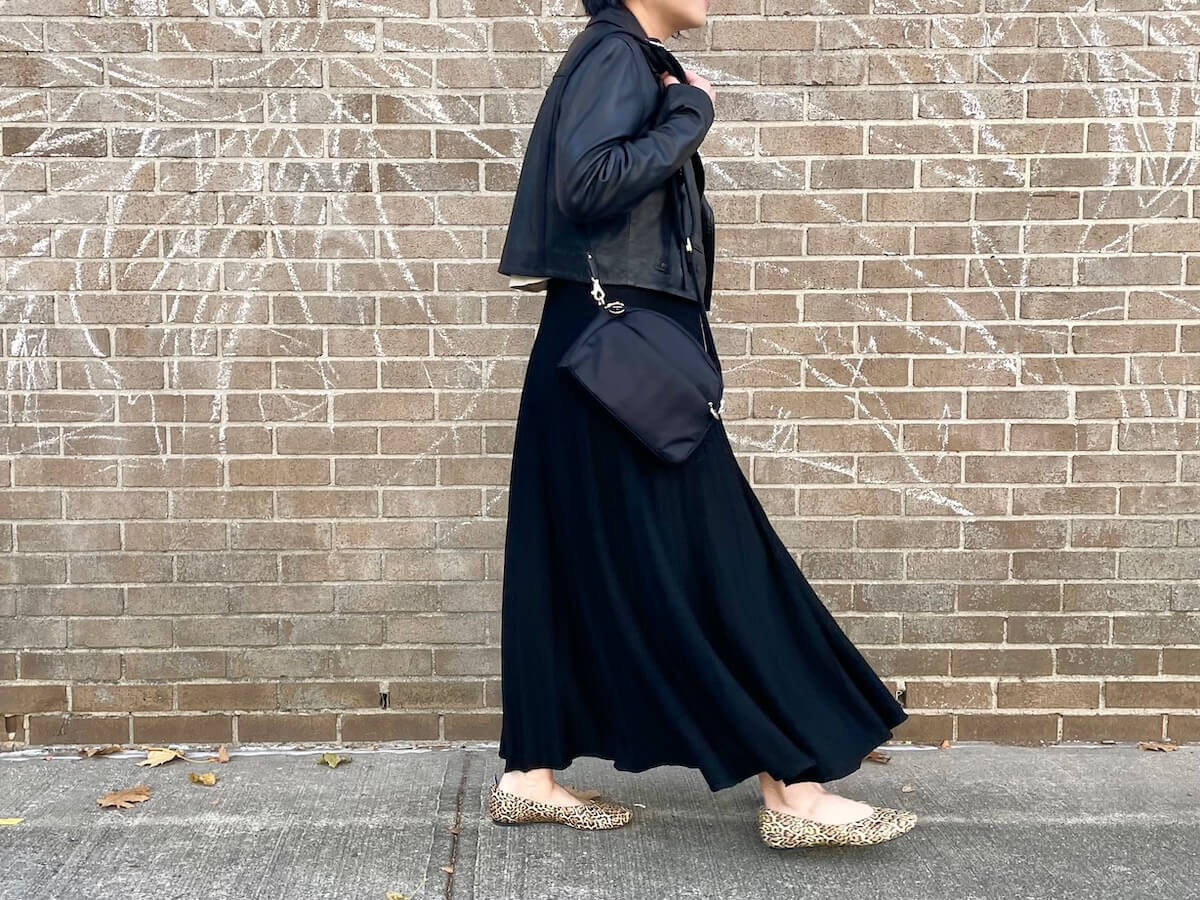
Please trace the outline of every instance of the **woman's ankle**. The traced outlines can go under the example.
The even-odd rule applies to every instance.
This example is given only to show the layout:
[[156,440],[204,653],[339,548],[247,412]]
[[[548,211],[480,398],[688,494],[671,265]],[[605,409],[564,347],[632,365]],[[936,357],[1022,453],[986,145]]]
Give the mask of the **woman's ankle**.
[[765,773],[761,773],[759,777],[764,806],[772,807],[785,807],[802,810],[810,807],[819,801],[821,796],[828,791],[819,783],[811,781],[788,784]]
[[511,770],[503,772],[497,781],[506,787],[518,787],[536,791],[551,791],[555,785],[554,770],[550,768],[536,768],[529,770]]

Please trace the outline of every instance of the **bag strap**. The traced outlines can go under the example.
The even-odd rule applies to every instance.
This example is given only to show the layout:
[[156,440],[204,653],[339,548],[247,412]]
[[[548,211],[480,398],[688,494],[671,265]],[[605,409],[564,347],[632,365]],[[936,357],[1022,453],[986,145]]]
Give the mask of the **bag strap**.
[[[636,40],[650,69],[657,78],[660,71],[669,71],[682,81],[683,69],[665,46],[640,40],[631,35],[630,40]],[[591,295],[598,305],[613,313],[623,313],[625,306],[620,300],[608,301],[600,280],[588,237],[589,225],[586,220],[580,223],[592,286]],[[600,43],[602,38],[613,33],[629,34],[614,24],[592,20],[585,27],[582,33],[590,38],[590,42],[577,53],[565,70],[556,73],[565,81],[586,55]],[[679,236],[683,237],[680,223],[677,218],[675,224]],[[555,113],[555,127],[557,127],[557,107]],[[684,259],[684,266],[688,266],[688,261]],[[592,36],[593,28],[596,33]]]
[[[611,23],[592,20],[581,33],[592,41],[577,53],[566,70],[558,73],[565,81],[588,53],[598,45],[604,37],[616,33],[628,34],[623,29]],[[598,305],[613,313],[621,313],[624,309],[624,304],[619,301],[607,301],[605,293],[601,284],[588,237],[589,224],[586,220],[580,223],[592,285],[591,295]],[[647,57],[648,64],[650,49],[643,46],[643,52]],[[557,128],[557,107],[555,113],[555,128]]]
[[[586,257],[592,284],[591,295],[598,305],[613,313],[621,313],[624,309],[624,304],[620,301],[607,301],[605,292],[600,282],[596,265],[588,238],[589,224],[585,220],[581,223],[581,230],[585,246]],[[683,76],[683,70],[664,46],[637,40],[649,67],[657,79],[660,71],[670,71],[677,77]],[[607,29],[589,46],[579,53],[568,70],[568,75],[585,55],[599,43],[599,38],[609,33],[617,32],[628,33],[614,26]],[[585,27],[585,33],[588,27],[598,26],[605,23],[594,22]],[[679,221],[675,226],[679,230]]]

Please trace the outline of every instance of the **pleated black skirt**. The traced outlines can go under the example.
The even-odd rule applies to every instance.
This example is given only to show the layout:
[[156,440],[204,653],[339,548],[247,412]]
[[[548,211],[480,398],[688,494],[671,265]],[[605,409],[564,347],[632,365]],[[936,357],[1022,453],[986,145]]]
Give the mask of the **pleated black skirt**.
[[[834,780],[852,773],[907,715],[826,609],[774,530],[735,458],[722,422],[716,420],[692,455],[682,464],[661,463],[556,364],[597,310],[587,283],[554,279],[550,283],[526,371],[515,429],[503,571],[501,649],[503,711],[499,752],[507,770],[564,769],[578,756],[602,757],[628,773],[668,764],[698,768],[711,791],[722,790],[762,771],[785,782]],[[607,295],[671,315],[701,340],[700,308],[663,292],[606,284]]]

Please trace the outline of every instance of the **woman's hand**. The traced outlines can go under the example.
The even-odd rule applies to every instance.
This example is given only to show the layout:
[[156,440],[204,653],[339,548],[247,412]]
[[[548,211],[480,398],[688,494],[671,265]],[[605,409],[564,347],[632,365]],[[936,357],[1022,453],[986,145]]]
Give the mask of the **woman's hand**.
[[[694,71],[686,68],[684,71],[688,83],[700,88],[707,93],[712,103],[715,111],[715,93],[710,81]],[[665,70],[660,76],[660,80],[665,86],[674,83],[679,83],[678,79]]]

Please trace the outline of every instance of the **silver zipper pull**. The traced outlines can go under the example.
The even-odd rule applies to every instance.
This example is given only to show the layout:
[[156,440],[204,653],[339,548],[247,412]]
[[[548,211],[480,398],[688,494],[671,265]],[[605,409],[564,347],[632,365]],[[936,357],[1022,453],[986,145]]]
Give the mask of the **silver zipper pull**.
[[689,253],[693,251],[693,247],[690,239],[690,235],[686,237],[685,244],[686,248]]
[[593,275],[591,279],[592,283],[591,295],[598,305],[605,306],[606,295],[598,279]]

